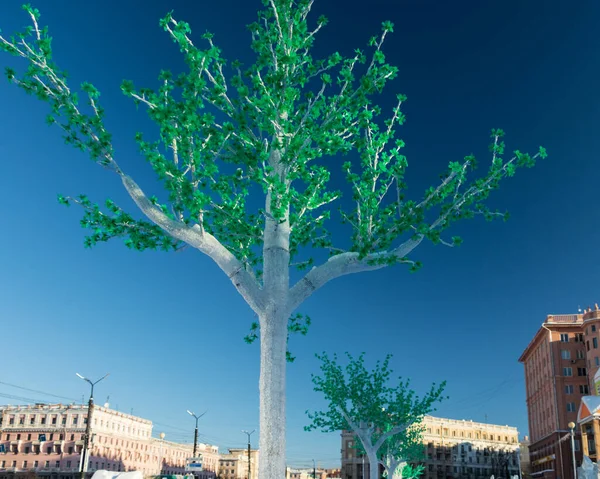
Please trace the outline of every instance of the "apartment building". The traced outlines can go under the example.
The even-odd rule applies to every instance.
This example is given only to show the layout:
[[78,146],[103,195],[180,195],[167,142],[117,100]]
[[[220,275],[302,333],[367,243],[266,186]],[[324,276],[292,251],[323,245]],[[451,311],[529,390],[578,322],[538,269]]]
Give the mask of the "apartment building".
[[[577,314],[548,315],[518,360],[524,365],[530,442],[529,448],[531,464],[532,476],[538,478],[550,478],[573,479],[573,470],[571,446],[569,438],[569,422],[577,423],[577,415],[583,398],[591,393],[596,394],[594,378],[600,367],[600,309],[596,303],[594,309],[589,308]],[[581,442],[581,427],[576,427],[575,452],[577,466],[581,464],[582,457]]]
[[[48,475],[58,479],[70,479],[80,471],[84,436],[88,418],[88,405],[39,404],[31,406],[4,406],[0,408],[0,479],[7,479],[16,475],[34,474],[38,476]],[[172,442],[152,437],[152,421],[113,410],[107,407],[93,406],[89,460],[84,466],[90,475],[97,470],[122,471],[142,471],[146,477],[161,474],[184,474],[187,459],[192,456],[193,449],[191,445]],[[218,470],[218,447],[200,444],[206,471],[211,472],[214,478]]]
[[[219,458],[219,479],[248,479],[248,450],[240,448],[241,449],[229,449],[229,454],[221,454]],[[251,448],[250,453],[250,475],[251,479],[258,479],[259,451]]]
[[[423,422],[424,430],[423,439],[425,456],[422,463],[425,468],[421,479],[489,478],[493,474],[497,477],[511,477],[519,473],[519,453],[518,430],[513,427],[482,423],[465,420],[458,420],[425,416]],[[357,440],[351,431],[342,431],[342,479],[370,479],[369,464],[368,458],[362,455],[355,449]],[[380,478],[384,468],[380,466]]]

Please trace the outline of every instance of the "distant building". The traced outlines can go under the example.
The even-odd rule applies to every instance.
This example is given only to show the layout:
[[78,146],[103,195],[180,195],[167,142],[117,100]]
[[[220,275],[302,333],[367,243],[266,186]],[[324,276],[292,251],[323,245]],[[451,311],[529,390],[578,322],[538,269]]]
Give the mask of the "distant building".
[[[219,479],[248,479],[248,453],[247,449],[238,448],[240,449],[229,449],[229,454],[221,454],[219,458]],[[258,479],[259,454],[259,450],[251,449],[250,459],[251,479]]]
[[[531,438],[529,447],[532,475],[536,478],[550,478],[573,479],[573,470],[571,446],[569,436],[569,423],[576,423],[582,397],[595,393],[594,375],[598,372],[600,364],[600,308],[596,304],[594,309],[590,308],[579,314],[549,315],[518,360],[524,365],[529,429]],[[576,428],[575,451],[577,467],[581,464],[582,457],[580,428]]]
[[[497,478],[517,475],[519,469],[518,444],[518,430],[513,427],[481,423],[464,420],[457,420],[425,416],[423,423],[425,430],[423,436],[425,457],[422,463],[425,468],[420,479],[450,479],[459,478],[464,479],[489,478],[492,474]],[[368,458],[359,454],[355,447],[356,438],[351,431],[342,431],[342,479],[370,479],[369,464]],[[380,466],[380,474],[384,468]]]
[[[88,414],[88,405],[39,405],[30,406],[0,406],[0,479],[11,479],[15,474],[22,475],[50,476],[57,479],[73,478],[80,469],[81,455]],[[91,432],[90,457],[86,465],[88,474],[101,469],[113,471],[141,471],[146,476],[162,474],[184,474],[187,459],[192,456],[192,445],[175,443],[152,437],[152,421],[113,410],[107,407],[94,406],[92,417]],[[218,465],[218,447],[201,444],[200,448],[203,458],[208,477],[216,477]]]
[[[296,468],[286,467],[286,479],[313,479],[314,476],[317,479],[326,479],[328,476],[328,472],[333,470],[326,470],[318,468],[314,471],[313,468]],[[313,477],[313,472],[315,473]]]

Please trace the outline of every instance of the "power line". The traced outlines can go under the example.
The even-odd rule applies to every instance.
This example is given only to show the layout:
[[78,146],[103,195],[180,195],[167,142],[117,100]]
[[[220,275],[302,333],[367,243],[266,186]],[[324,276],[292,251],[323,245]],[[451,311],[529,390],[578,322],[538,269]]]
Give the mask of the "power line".
[[0,385],[1,384],[19,389],[31,392],[42,394],[46,396],[54,397],[62,399],[66,399],[70,401],[77,402],[77,400],[72,398],[57,395],[34,389],[27,388],[25,387],[12,384],[0,381]]

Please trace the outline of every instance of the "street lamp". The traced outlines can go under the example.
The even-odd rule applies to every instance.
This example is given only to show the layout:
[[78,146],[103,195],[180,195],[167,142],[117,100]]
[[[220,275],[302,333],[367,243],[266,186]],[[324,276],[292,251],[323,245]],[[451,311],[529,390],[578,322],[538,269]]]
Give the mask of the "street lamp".
[[250,432],[244,430],[240,431],[248,436],[248,441],[247,445],[248,449],[248,479],[251,479],[251,445],[250,438],[251,434],[255,432],[255,429]]
[[81,479],[85,479],[85,475],[87,471],[88,461],[88,452],[90,441],[92,419],[92,415],[94,403],[93,392],[94,394],[94,386],[109,376],[109,373],[94,382],[76,372],[76,374],[79,378],[89,383],[91,387],[90,397],[88,403],[88,415],[84,438],[84,442],[82,450],[82,457],[80,471],[80,475]]
[[162,431],[159,435],[161,441],[160,444],[160,450],[159,469],[159,475],[163,474],[162,473],[163,453],[163,442],[165,437],[165,433],[163,432]]
[[577,477],[577,472],[575,454],[574,434],[574,430],[576,426],[575,422],[570,422],[569,421],[568,426],[570,430],[571,439],[572,459],[573,465],[574,479],[578,478]]
[[195,418],[195,432],[194,437],[193,456],[195,459],[196,455],[197,447],[198,433],[198,421],[202,416],[206,414],[207,411],[199,416],[195,414],[189,410],[186,412]]

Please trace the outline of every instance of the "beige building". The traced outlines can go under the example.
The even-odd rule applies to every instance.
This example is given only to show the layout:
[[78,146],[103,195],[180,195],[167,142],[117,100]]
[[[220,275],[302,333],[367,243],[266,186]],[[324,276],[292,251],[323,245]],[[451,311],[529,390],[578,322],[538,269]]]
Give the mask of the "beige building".
[[327,471],[319,468],[315,470],[311,468],[296,468],[286,467],[286,479],[313,479],[313,472],[316,479],[325,479],[329,477]]
[[[229,454],[221,454],[219,460],[219,470],[218,474],[220,479],[248,479],[248,450],[240,448],[241,449],[229,449]],[[257,450],[251,449],[250,458],[250,463],[251,479],[258,479],[259,451]]]
[[[75,477],[80,469],[84,435],[88,418],[88,405],[39,404],[31,406],[5,406],[0,408],[0,479],[7,479],[15,474],[51,475],[59,479]],[[93,406],[89,460],[85,465],[89,476],[97,470],[124,471],[141,471],[146,476],[162,474],[184,474],[187,459],[192,456],[192,444],[180,444],[152,437],[153,426],[151,421],[105,407]],[[218,465],[218,447],[200,444],[206,470],[216,476]]]
[[[496,478],[511,476],[519,473],[519,455],[518,431],[514,427],[480,423],[463,420],[457,420],[425,416],[423,421],[424,431],[423,437],[425,457],[422,463],[425,468],[421,477],[422,479],[487,478],[494,474]],[[354,433],[345,430],[342,434],[342,479],[370,479],[368,457],[357,454]],[[379,472],[383,472],[382,465]]]

